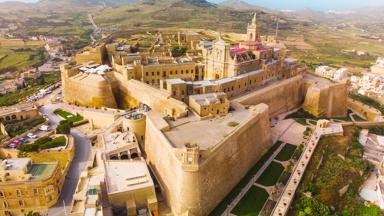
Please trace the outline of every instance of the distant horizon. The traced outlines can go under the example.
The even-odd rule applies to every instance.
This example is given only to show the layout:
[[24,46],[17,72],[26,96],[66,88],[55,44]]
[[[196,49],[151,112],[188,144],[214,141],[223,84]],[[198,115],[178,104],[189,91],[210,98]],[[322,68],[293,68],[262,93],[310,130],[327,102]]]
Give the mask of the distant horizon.
[[[364,1],[358,0],[301,0],[242,0],[253,5],[267,8],[271,9],[282,10],[294,10],[309,9],[322,11],[333,10],[352,10],[358,8],[367,7],[384,6],[384,0],[368,0]],[[19,2],[34,3],[40,0],[0,0],[0,2],[13,2],[11,1]],[[220,3],[226,0],[206,0],[213,3]]]
[[[384,6],[384,0],[367,0],[363,1],[359,0],[242,0],[253,5],[267,8],[271,9],[284,10],[293,10],[310,9],[322,11],[335,10],[351,10],[364,7]],[[220,3],[226,0],[207,0],[214,3]]]

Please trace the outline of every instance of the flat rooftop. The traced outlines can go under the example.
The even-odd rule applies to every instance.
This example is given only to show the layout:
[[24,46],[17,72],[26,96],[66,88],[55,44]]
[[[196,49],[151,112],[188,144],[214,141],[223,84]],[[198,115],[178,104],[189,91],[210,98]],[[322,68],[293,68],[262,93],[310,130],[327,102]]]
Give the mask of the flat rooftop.
[[57,163],[53,163],[51,164],[32,164],[29,170],[29,173],[32,174],[31,180],[40,180],[45,179],[52,175],[58,165]]
[[0,115],[5,115],[17,112],[29,111],[30,110],[37,109],[35,105],[34,107],[34,104],[29,103],[25,103],[23,104],[19,104],[14,106],[6,107],[1,107],[0,110]]
[[154,185],[147,166],[145,160],[139,161],[109,161],[105,162],[106,180],[108,194],[115,193],[137,190],[142,188],[153,187]]
[[[164,132],[164,134],[172,144],[175,148],[183,148],[188,143],[198,144],[201,150],[207,150],[212,148],[219,144],[223,140],[231,133],[253,118],[252,114],[249,111],[237,104],[231,104],[235,110],[230,112],[229,114],[223,117],[211,118],[213,119],[200,120],[197,116],[191,115],[188,117],[179,119],[175,121],[169,121],[172,130]],[[228,125],[230,122],[235,122],[239,125],[234,127]]]
[[217,104],[221,102],[219,97],[225,95],[227,95],[223,92],[216,92],[218,93],[213,93],[203,94],[193,95],[189,96],[190,100],[194,100],[197,103],[202,106],[204,105],[208,105],[212,103],[213,103]]
[[331,84],[333,84],[335,83],[327,79],[320,77],[307,73],[305,74],[304,75],[304,79],[307,80],[314,82],[317,84],[327,86]]
[[2,160],[0,161],[3,168],[4,168],[7,166],[9,167],[4,170],[11,171],[16,171],[25,169],[30,163],[31,165],[31,159],[29,158],[12,158],[10,159]]

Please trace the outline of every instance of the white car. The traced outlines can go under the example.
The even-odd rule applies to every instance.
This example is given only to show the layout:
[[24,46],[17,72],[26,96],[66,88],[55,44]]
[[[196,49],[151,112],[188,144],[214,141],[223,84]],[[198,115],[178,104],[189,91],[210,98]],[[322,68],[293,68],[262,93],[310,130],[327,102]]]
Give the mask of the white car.
[[27,137],[31,139],[36,139],[37,137],[38,136],[32,133],[29,133],[28,132]]
[[40,131],[48,131],[49,130],[49,126],[45,125],[41,125],[39,128]]

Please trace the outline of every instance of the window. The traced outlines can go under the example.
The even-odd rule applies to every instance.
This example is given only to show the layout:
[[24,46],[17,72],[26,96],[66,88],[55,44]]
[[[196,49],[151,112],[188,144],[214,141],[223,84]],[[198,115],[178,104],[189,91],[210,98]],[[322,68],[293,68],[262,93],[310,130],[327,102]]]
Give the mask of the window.
[[173,75],[173,71],[170,71],[170,74]]
[[177,69],[175,72],[176,76],[178,73]]
[[24,207],[24,201],[23,200],[19,200],[19,205],[20,207]]
[[175,96],[176,95],[176,91],[173,91],[173,95]]
[[144,73],[146,74],[146,76],[150,75],[147,73],[149,72]]
[[152,72],[152,76],[154,76],[154,72]]
[[185,71],[181,70],[181,74],[185,73],[183,72]]
[[1,190],[0,192],[0,198],[3,198],[4,196],[4,194]]
[[186,70],[186,74],[189,74],[189,70]]
[[37,196],[39,195],[39,189],[38,188],[34,188],[33,191],[34,195]]
[[8,204],[7,201],[3,201],[3,204],[4,208],[8,208]]
[[161,75],[160,74],[160,72],[157,72],[157,76]]
[[22,194],[20,189],[16,189],[16,193],[17,197],[20,197]]

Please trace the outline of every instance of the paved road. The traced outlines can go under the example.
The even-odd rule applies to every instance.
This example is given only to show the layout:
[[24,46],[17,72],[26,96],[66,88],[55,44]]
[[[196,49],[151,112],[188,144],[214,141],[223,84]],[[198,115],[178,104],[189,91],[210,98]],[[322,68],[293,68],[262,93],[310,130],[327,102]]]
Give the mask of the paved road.
[[[70,134],[74,137],[75,145],[75,155],[73,160],[68,171],[64,185],[59,199],[57,204],[48,210],[48,216],[61,216],[65,215],[64,206],[65,201],[66,211],[67,215],[69,215],[70,208],[69,207],[72,201],[75,190],[80,177],[81,173],[84,169],[90,154],[91,148],[90,140],[78,130],[72,129]],[[52,113],[56,109],[60,107],[58,105],[48,104],[40,108],[40,112],[48,116],[50,125],[57,125],[61,119]]]
[[92,14],[88,14],[88,17],[90,21],[94,28],[94,30],[90,35],[91,40],[94,42],[96,41],[94,37],[93,38],[93,34],[98,30],[98,27],[94,21],[93,16]]

